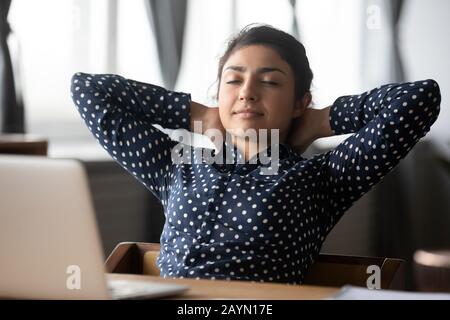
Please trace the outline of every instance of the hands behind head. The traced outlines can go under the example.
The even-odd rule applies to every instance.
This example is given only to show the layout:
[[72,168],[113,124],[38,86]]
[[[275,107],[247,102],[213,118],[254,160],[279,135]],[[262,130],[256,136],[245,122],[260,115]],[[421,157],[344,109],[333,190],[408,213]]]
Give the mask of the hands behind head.
[[312,142],[319,138],[331,136],[334,134],[331,129],[329,122],[329,114],[330,106],[322,109],[317,109],[307,108],[304,113],[293,121],[291,130],[285,142],[294,149],[297,153],[301,154],[305,152]]
[[[285,142],[292,147],[297,153],[303,154],[313,141],[317,139],[334,135],[334,133],[331,129],[329,121],[330,106],[322,109],[317,109],[307,108],[300,117],[297,118],[293,121],[291,130]],[[213,141],[211,131],[207,132],[208,129],[218,129],[222,134],[224,140],[226,131],[221,121],[218,107],[207,107],[197,103],[193,102],[191,104],[191,125],[192,131],[206,135]],[[202,121],[201,132],[197,132],[192,125],[194,121]]]
[[[211,141],[219,148],[219,142],[215,138],[218,129],[220,133],[223,140],[225,138],[225,129],[220,119],[219,111],[219,107],[208,107],[198,103],[192,101],[190,110],[191,120],[190,127],[192,132],[193,132],[208,136]],[[215,130],[208,130],[210,129],[217,129]]]

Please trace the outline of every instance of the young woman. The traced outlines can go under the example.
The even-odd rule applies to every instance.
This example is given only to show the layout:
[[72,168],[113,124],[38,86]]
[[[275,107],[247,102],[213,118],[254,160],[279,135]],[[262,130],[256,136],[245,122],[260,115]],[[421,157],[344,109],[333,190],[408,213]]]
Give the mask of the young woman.
[[[76,73],[72,80],[72,97],[89,130],[116,161],[149,189],[163,203],[166,220],[161,237],[161,251],[157,263],[163,277],[184,277],[301,283],[308,269],[314,262],[327,235],[348,208],[387,174],[429,130],[439,113],[440,93],[437,83],[432,80],[384,85],[359,95],[339,97],[331,106],[318,110],[307,108],[311,101],[310,87],[312,75],[303,45],[290,35],[267,25],[246,27],[231,41],[219,64],[218,108],[208,108],[192,101],[189,94],[167,90],[158,86],[126,79],[117,75]],[[227,134],[235,129],[260,129],[279,130],[279,142],[264,148],[258,142],[237,133],[232,133],[232,143],[224,142],[218,154],[232,153],[231,163],[207,163],[204,159],[193,156],[194,163],[173,163],[172,152],[178,143],[150,124],[158,124],[165,128],[193,130],[195,121],[202,121],[201,134],[212,127]],[[317,138],[345,133],[354,133],[333,150],[307,159],[301,156],[308,145]],[[261,169],[267,165],[258,160],[263,153],[271,154],[276,147],[279,161],[276,174],[261,174]],[[193,155],[199,149],[191,147]]]

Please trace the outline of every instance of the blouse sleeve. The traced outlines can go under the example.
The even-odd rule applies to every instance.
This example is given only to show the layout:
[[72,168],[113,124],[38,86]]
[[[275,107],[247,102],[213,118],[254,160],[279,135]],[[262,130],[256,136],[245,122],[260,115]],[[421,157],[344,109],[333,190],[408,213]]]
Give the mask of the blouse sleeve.
[[334,226],[346,210],[358,199],[368,191],[397,165],[401,159],[405,157],[418,140],[424,136],[438,117],[441,98],[438,84],[433,80],[426,80],[409,83],[393,84],[384,85],[359,95],[339,97],[332,105],[330,111],[330,121],[331,129],[337,134],[355,133],[332,150],[324,154],[322,158],[320,172],[323,193],[325,217],[328,231]]
[[171,155],[171,150],[178,142],[172,140],[163,132],[152,126],[152,124],[158,124],[165,128],[189,130],[190,122],[190,95],[185,93],[170,91],[158,86],[130,80],[118,75],[108,74],[94,74],[76,73],[71,79],[71,95],[77,109],[90,131],[101,145],[111,156],[118,163],[142,183],[157,197],[165,204],[172,166]]

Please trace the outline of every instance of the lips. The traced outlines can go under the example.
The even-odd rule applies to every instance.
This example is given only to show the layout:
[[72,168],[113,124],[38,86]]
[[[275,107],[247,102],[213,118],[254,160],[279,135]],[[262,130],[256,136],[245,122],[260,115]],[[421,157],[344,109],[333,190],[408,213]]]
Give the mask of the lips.
[[235,113],[234,116],[235,116],[242,119],[250,119],[260,117],[263,115],[259,113],[249,112],[238,112],[240,113]]
[[242,117],[254,117],[263,115],[262,113],[254,109],[250,108],[246,108],[233,112],[233,114]]

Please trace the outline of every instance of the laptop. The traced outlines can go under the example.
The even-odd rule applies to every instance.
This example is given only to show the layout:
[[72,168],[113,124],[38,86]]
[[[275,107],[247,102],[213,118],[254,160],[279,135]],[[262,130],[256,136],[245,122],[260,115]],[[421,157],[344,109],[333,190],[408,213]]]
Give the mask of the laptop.
[[156,298],[182,294],[189,288],[185,285],[158,283],[149,281],[107,280],[104,264],[104,257],[86,174],[82,164],[78,160],[64,159],[55,159],[38,156],[0,155],[0,298],[39,299],[123,299]]

